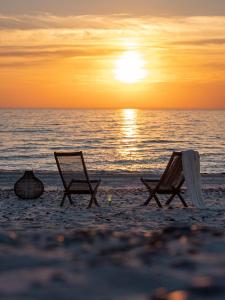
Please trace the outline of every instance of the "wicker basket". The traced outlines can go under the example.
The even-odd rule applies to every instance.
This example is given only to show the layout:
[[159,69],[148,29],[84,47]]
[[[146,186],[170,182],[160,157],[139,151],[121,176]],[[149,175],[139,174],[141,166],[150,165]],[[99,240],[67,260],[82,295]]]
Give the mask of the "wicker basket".
[[44,186],[42,182],[34,175],[33,171],[25,171],[24,175],[15,183],[14,188],[15,193],[19,198],[27,200],[30,199],[36,199],[42,195],[44,191]]

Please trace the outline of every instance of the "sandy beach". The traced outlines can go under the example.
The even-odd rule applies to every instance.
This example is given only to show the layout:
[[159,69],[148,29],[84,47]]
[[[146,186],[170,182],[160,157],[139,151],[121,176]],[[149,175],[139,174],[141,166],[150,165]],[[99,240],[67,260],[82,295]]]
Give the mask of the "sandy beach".
[[[160,300],[213,299],[224,299],[225,295],[224,281],[225,277],[225,238],[224,234],[225,222],[225,174],[211,175],[203,175],[203,193],[207,208],[202,211],[191,207],[184,209],[177,198],[169,208],[158,209],[153,201],[148,207],[140,207],[148,194],[139,181],[140,174],[97,174],[103,181],[98,194],[100,208],[86,209],[89,196],[74,196],[74,206],[70,206],[68,201],[62,209],[59,205],[62,195],[62,186],[56,173],[38,173],[45,184],[45,192],[40,199],[28,201],[19,200],[14,194],[12,183],[20,174],[13,172],[5,172],[0,175],[1,184],[0,201],[0,220],[1,224],[0,239],[1,272],[0,281],[0,299],[110,299],[156,299]],[[188,195],[184,194],[189,205]],[[112,197],[112,203],[107,202]]]

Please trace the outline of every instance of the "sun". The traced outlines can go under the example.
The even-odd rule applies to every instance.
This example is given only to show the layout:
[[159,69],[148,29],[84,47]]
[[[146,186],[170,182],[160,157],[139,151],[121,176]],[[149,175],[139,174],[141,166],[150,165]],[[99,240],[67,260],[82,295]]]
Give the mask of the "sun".
[[142,80],[146,77],[148,73],[146,69],[145,68],[146,63],[145,61],[137,51],[127,51],[115,61],[115,69],[114,71],[115,77],[118,81],[123,82],[129,84],[140,82]]

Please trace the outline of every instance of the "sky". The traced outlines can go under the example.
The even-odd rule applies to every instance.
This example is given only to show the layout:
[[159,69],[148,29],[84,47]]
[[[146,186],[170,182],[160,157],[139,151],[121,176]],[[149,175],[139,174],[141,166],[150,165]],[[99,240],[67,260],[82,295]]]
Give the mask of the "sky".
[[196,108],[225,108],[225,1],[200,0],[196,1],[166,0],[112,1],[108,2],[97,0],[88,1],[28,0],[0,0],[0,107],[39,107],[72,108]]
[[163,15],[167,16],[190,15],[188,16],[199,15],[224,15],[225,11],[225,1],[223,0],[172,0],[122,0],[117,0],[112,1],[94,0],[89,1],[81,0],[18,0],[0,0],[1,9],[1,13],[6,14],[22,14],[45,13],[47,12],[56,15],[66,15],[97,14],[114,14],[127,13],[135,15],[138,14],[145,15],[145,14],[157,16]]

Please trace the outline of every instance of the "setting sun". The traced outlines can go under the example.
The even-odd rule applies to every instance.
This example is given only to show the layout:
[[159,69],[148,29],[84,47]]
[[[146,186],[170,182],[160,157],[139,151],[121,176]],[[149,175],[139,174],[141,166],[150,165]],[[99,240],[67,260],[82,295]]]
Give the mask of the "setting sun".
[[115,78],[119,81],[130,84],[139,82],[140,81],[147,77],[147,71],[145,68],[146,63],[141,56],[137,51],[128,51],[123,54],[123,55],[119,57],[115,64]]

